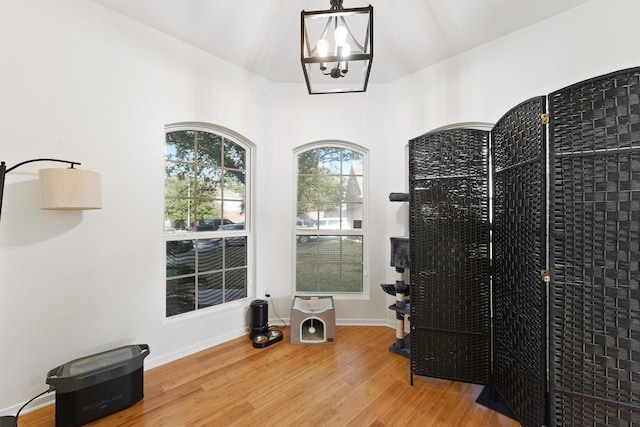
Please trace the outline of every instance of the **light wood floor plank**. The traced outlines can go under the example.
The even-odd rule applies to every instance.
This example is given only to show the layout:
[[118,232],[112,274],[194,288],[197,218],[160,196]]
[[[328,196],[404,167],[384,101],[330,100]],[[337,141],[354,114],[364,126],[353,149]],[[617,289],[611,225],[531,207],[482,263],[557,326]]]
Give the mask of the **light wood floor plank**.
[[[326,427],[451,426],[494,426],[509,427],[520,426],[516,421],[474,403],[483,386],[418,376],[414,376],[414,386],[410,385],[409,360],[388,351],[388,346],[395,341],[395,331],[385,327],[369,327],[337,326],[335,345],[290,345],[289,328],[283,328],[285,337],[283,341],[262,349],[255,349],[246,336],[145,372],[145,398],[130,408],[89,424],[95,427],[167,427],[266,426]],[[55,427],[54,405],[20,416],[19,427]]]

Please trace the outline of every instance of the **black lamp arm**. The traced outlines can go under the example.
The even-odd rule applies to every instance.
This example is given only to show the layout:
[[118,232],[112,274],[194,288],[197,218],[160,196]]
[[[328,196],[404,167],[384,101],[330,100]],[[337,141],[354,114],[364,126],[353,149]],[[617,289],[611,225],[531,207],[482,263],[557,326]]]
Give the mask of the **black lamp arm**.
[[[25,164],[34,162],[47,161],[66,163],[70,164],[72,169],[74,165],[81,165],[81,163],[77,162],[70,161],[58,159],[46,158],[40,158],[38,159],[33,159],[21,162],[7,169],[6,169],[5,173],[8,173],[17,168]],[[6,162],[2,162],[3,166]]]
[[38,159],[33,159],[21,162],[9,168],[6,167],[6,163],[4,161],[0,162],[0,215],[2,210],[2,204],[4,189],[5,175],[15,169],[25,164],[35,162],[46,161],[66,163],[70,164],[72,169],[76,165],[81,165],[81,163],[66,160],[47,158],[40,158]]

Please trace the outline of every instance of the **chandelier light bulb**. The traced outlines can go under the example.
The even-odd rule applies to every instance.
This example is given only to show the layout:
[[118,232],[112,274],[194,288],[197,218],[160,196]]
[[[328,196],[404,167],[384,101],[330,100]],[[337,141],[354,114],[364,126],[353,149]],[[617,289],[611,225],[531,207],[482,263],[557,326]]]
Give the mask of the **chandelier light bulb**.
[[327,40],[323,39],[319,39],[316,45],[316,46],[319,58],[320,57],[326,57],[328,53],[329,48],[329,44]]
[[342,61],[338,63],[340,64],[339,65],[341,76],[344,77],[348,71],[348,66],[349,62],[347,61]]
[[351,52],[351,47],[348,43],[344,43],[341,47],[341,51],[340,56],[343,58],[348,58]]

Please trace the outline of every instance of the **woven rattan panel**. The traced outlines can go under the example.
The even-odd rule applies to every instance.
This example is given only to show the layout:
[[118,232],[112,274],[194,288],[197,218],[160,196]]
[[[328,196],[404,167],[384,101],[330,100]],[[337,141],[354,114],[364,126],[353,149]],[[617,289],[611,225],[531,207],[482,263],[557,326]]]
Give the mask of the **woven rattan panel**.
[[546,381],[546,290],[541,278],[541,270],[546,269],[544,240],[546,235],[546,183],[545,156],[546,132],[540,116],[545,112],[545,97],[538,97],[522,103],[503,116],[493,129],[491,135],[494,172],[493,215],[493,308],[494,312],[493,331],[494,384],[501,396],[518,417],[523,426],[539,427],[545,423]]
[[484,384],[488,383],[490,355],[489,234],[488,199],[488,132],[465,129],[455,129],[427,134],[410,141],[410,191],[411,321],[411,374],[437,377]]
[[553,274],[550,291],[550,324],[552,424],[560,426],[619,426],[640,425],[640,201],[640,68],[622,71],[593,79],[568,87],[550,95],[550,143],[553,165],[551,250]]

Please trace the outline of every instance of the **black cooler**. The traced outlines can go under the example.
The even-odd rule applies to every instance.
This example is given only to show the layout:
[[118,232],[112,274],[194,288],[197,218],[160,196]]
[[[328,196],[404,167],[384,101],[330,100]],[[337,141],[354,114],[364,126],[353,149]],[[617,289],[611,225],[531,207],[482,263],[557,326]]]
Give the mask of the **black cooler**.
[[81,426],[95,420],[131,406],[143,398],[143,360],[150,352],[149,345],[143,344],[122,347],[74,360],[49,371],[46,383],[56,390],[56,427],[72,427]]

